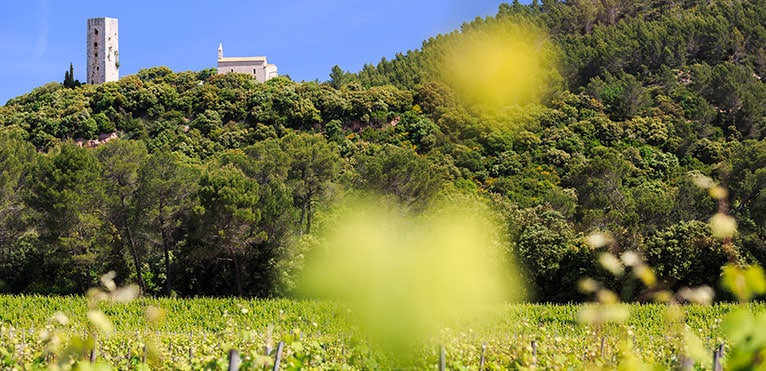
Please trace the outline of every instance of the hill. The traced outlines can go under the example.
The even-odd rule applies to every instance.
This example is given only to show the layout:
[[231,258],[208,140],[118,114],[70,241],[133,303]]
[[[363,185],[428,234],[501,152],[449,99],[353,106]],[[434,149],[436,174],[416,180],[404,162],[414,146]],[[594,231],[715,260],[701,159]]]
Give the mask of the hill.
[[[525,267],[537,301],[584,300],[576,289],[580,277],[594,277],[621,291],[626,300],[647,296],[633,277],[614,277],[598,265],[604,253],[639,252],[666,288],[715,284],[726,261],[766,262],[766,142],[766,84],[766,0],[648,1],[583,0],[503,4],[495,16],[465,24],[460,31],[426,40],[422,47],[352,73],[334,67],[327,82],[294,82],[283,76],[261,84],[242,74],[217,75],[214,70],[177,73],[163,67],[150,68],[116,82],[67,88],[58,82],[45,85],[0,107],[3,171],[0,180],[0,292],[75,293],[94,285],[101,273],[114,269],[123,280],[139,283],[144,291],[152,294],[284,296],[300,267],[303,251],[295,250],[321,227],[341,194],[380,192],[416,212],[433,200],[459,193],[484,200],[505,218],[507,248]],[[708,222],[713,215],[735,218],[738,232],[732,235],[712,229]],[[487,73],[489,62],[495,62],[497,74]],[[119,139],[102,143],[113,132]]]

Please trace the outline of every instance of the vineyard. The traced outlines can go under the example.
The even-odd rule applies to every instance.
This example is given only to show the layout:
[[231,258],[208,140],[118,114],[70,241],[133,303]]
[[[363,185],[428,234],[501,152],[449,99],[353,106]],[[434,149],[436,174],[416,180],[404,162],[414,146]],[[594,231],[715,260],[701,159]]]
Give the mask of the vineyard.
[[[0,302],[0,366],[4,369],[64,368],[100,366],[124,369],[228,369],[230,350],[238,351],[241,369],[272,369],[276,360],[281,369],[383,369],[396,367],[396,362],[404,362],[376,349],[354,324],[354,312],[340,304],[320,301],[213,299],[138,299],[129,303],[99,303],[100,317],[89,315],[87,299],[80,297],[2,296]],[[722,304],[707,306],[628,305],[618,307],[630,313],[627,319],[618,323],[585,324],[581,314],[588,311],[603,312],[615,309],[599,306],[510,304],[495,307],[479,319],[443,325],[438,336],[414,346],[406,362],[418,369],[500,369],[534,367],[560,369],[613,368],[618,365],[649,364],[663,368],[693,367],[713,370],[713,355],[719,344],[724,344],[724,363],[728,346],[721,329],[722,320],[738,305]],[[766,305],[750,304],[752,312],[764,312]]]

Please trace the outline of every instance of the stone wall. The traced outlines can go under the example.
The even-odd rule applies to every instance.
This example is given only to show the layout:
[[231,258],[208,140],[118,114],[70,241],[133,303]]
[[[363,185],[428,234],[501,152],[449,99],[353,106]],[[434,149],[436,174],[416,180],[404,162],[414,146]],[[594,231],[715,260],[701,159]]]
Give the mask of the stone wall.
[[257,81],[264,82],[270,79],[278,76],[276,65],[267,63],[266,57],[223,57],[223,50],[222,45],[219,45],[218,54],[218,74],[235,73],[241,73],[248,74],[256,78]]
[[118,81],[119,75],[118,20],[115,18],[93,18],[87,20],[87,77],[86,82],[90,84],[98,84],[109,81]]
[[266,81],[266,74],[265,70],[266,62],[265,58],[261,59],[232,58],[230,59],[223,59],[218,61],[218,74],[233,73],[243,73],[252,75],[260,82]]

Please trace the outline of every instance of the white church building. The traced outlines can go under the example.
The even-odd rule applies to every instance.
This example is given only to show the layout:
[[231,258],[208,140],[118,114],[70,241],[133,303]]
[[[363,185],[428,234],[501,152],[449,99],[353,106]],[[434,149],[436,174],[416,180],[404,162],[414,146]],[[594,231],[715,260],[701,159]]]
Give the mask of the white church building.
[[264,82],[270,79],[278,76],[277,66],[273,64],[268,64],[267,60],[265,56],[247,57],[223,57],[223,47],[221,42],[218,48],[218,74],[235,73],[241,73],[248,74],[256,78],[257,81]]

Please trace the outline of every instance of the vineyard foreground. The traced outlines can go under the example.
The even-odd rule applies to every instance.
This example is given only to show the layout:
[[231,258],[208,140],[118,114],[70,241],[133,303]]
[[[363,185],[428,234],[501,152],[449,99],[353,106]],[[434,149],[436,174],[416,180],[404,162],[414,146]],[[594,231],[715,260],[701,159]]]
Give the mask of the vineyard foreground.
[[[572,366],[576,368],[611,367],[639,362],[671,369],[690,362],[704,369],[712,369],[714,349],[727,342],[721,331],[722,320],[738,306],[731,304],[704,306],[628,305],[616,307],[514,304],[496,306],[477,318],[442,325],[437,336],[412,346],[406,361],[379,350],[357,327],[354,311],[341,304],[321,301],[218,299],[140,299],[127,303],[103,302],[98,307],[99,317],[89,314],[87,299],[79,297],[0,296],[0,360],[3,368],[46,367],[50,364],[68,366],[93,362],[122,369],[150,367],[154,368],[197,369],[205,367],[224,369],[229,366],[229,350],[237,350],[241,359],[240,367],[247,369],[273,367],[279,350],[280,368],[349,369],[391,368],[402,362],[420,369],[437,367],[443,349],[444,361],[448,369],[502,369],[534,366],[558,369]],[[583,313],[608,313],[616,310],[630,313],[625,321],[617,322],[583,320]],[[749,304],[754,313],[764,312],[764,304]]]

